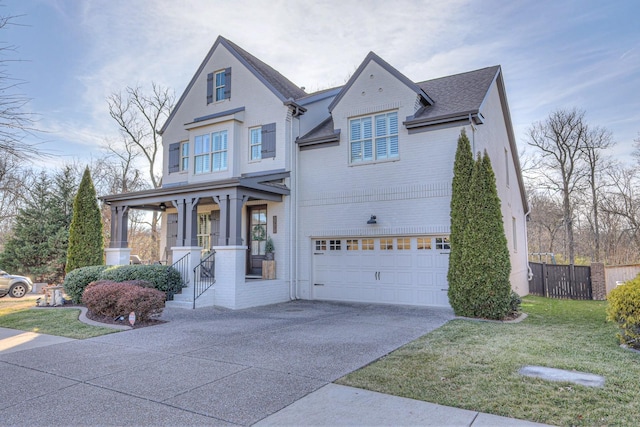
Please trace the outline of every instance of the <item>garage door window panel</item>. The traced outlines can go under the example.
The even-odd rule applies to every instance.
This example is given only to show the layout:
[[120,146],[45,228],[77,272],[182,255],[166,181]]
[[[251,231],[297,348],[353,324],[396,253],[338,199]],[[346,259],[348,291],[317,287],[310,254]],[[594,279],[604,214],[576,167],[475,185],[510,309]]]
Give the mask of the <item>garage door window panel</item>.
[[362,250],[365,251],[373,251],[375,248],[374,243],[374,239],[362,239]]
[[436,237],[436,249],[439,250],[450,250],[450,244],[449,237]]
[[390,238],[381,238],[380,241],[380,250],[392,250],[394,249],[393,242],[394,239]]

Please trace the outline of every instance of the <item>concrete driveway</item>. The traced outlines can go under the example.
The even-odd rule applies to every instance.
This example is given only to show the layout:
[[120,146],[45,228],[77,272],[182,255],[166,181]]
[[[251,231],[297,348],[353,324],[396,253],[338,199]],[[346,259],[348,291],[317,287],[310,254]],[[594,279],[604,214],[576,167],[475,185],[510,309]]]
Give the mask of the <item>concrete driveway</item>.
[[204,308],[196,310],[167,309],[162,317],[170,322],[162,325],[122,332],[91,339],[72,341],[10,353],[0,353],[0,425],[251,425],[284,408],[342,376],[377,359],[404,344],[440,326],[453,317],[452,310],[376,305],[295,301],[265,307],[236,311]]

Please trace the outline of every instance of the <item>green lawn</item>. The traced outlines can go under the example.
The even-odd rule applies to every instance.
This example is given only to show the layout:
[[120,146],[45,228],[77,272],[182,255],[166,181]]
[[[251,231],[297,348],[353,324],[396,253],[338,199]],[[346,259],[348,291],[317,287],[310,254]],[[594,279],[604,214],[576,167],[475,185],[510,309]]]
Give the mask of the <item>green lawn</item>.
[[[403,347],[374,363],[342,378],[338,383],[440,404],[555,425],[637,425],[640,418],[640,354],[620,348],[616,338],[617,326],[605,321],[606,302],[555,300],[538,297],[525,297],[522,306],[529,318],[520,323],[508,324],[460,320],[455,320]],[[594,373],[606,377],[605,388],[591,388],[569,383],[552,382],[520,376],[517,371],[524,365],[536,365]]]
[[0,300],[0,327],[67,337],[78,339],[88,338],[112,333],[118,331],[110,328],[92,326],[78,321],[80,309],[32,309],[35,305],[35,299],[28,297],[17,299],[3,296]]

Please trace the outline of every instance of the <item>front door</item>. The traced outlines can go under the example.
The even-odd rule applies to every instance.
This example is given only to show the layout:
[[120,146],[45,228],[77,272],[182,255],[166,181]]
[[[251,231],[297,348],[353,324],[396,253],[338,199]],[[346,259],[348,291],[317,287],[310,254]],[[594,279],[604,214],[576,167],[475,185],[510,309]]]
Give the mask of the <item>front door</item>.
[[262,275],[262,261],[265,260],[265,248],[267,236],[267,209],[266,205],[261,205],[257,206],[248,206],[248,230],[249,248],[247,273],[253,275]]

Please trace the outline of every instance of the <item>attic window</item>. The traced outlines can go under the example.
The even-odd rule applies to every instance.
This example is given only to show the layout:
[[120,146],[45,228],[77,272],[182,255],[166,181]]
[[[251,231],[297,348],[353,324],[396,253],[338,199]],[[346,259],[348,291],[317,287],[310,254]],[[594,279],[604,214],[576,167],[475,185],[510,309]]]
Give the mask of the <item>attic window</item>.
[[214,73],[209,73],[207,76],[207,104],[224,100],[225,99],[230,99],[231,93],[231,68],[226,68],[226,69],[218,71]]

